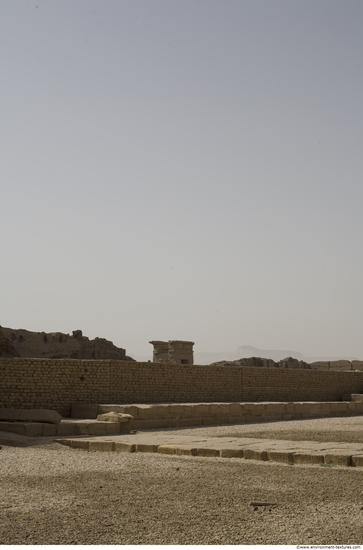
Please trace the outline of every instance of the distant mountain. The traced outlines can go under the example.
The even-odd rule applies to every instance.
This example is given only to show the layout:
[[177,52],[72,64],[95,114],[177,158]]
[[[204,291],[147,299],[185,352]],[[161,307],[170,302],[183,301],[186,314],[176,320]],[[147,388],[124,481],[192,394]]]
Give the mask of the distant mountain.
[[231,361],[243,358],[256,357],[271,359],[277,362],[288,357],[292,357],[301,361],[308,363],[312,363],[316,361],[331,361],[344,359],[350,361],[358,359],[356,357],[338,356],[316,356],[308,357],[299,352],[291,350],[269,350],[261,349],[248,345],[239,346],[234,352],[198,352],[194,353],[194,364],[205,365],[224,360],[228,360]]

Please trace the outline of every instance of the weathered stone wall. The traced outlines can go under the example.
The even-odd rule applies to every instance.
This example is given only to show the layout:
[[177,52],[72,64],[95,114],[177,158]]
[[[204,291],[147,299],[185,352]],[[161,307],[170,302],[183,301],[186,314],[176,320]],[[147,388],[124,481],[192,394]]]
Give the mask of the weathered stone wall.
[[7,357],[14,356],[26,358],[36,358],[59,359],[63,358],[99,360],[134,360],[130,357],[126,357],[125,349],[116,347],[112,342],[102,338],[96,338],[91,340],[83,335],[81,330],[75,330],[71,335],[58,332],[54,333],[34,332],[23,329],[15,329],[0,327],[0,356]]
[[315,370],[322,370],[343,371],[363,371],[363,361],[353,360],[354,361],[340,360],[335,361],[322,361],[311,363],[310,367]]
[[338,401],[354,393],[363,393],[363,372],[320,371],[300,369],[283,369],[263,367],[259,368],[249,367],[240,367],[242,371],[242,396],[241,401],[277,401],[281,402],[288,401]]
[[299,369],[343,371],[363,371],[363,361],[354,360],[352,361],[345,360],[329,361],[322,361],[310,363],[311,364],[289,357],[276,362],[271,359],[269,359],[258,357],[250,357],[231,361],[227,360],[212,363],[212,365],[225,366],[245,366],[278,368]]
[[49,408],[57,410],[64,416],[69,416],[71,404],[75,402],[86,403],[110,403],[221,402],[285,401],[329,401],[342,400],[346,395],[363,393],[363,372],[318,371],[301,369],[283,369],[264,367],[230,367],[190,365],[174,365],[106,360],[101,361],[62,359],[40,359],[10,358],[2,357],[0,361],[0,407],[31,408]]
[[105,361],[54,359],[0,358],[0,407],[29,408],[48,408],[57,410],[64,416],[68,416],[71,403],[78,400],[93,403],[97,403],[104,399],[108,401],[110,390],[110,361]]

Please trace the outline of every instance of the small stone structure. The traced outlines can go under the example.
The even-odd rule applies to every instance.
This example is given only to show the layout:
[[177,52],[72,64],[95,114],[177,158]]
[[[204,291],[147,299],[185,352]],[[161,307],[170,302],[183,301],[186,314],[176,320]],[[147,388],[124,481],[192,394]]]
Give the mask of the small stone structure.
[[182,364],[193,365],[193,348],[194,342],[175,340],[169,340],[168,342],[160,341],[150,341],[149,343],[154,346],[153,355],[153,362],[157,363]]

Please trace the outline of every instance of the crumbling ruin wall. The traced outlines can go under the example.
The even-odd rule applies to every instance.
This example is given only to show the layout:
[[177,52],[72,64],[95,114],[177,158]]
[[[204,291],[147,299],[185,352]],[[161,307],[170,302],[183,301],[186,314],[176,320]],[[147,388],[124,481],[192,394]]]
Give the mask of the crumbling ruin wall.
[[363,361],[354,360],[352,361],[345,360],[325,361],[314,362],[310,364],[300,360],[290,357],[284,359],[276,362],[274,360],[258,357],[251,357],[247,358],[243,358],[236,360],[223,360],[218,362],[212,363],[212,365],[225,366],[245,366],[278,368],[299,369],[342,371],[363,371]]
[[71,404],[75,402],[112,404],[174,402],[243,402],[266,401],[330,401],[341,400],[353,393],[363,393],[363,372],[318,371],[302,369],[283,369],[264,367],[238,367],[164,364],[160,363],[142,363],[123,361],[103,361],[60,359],[38,359],[4,357],[0,359],[0,407],[29,408],[49,408],[57,410],[64,416],[69,416]]
[[89,339],[83,335],[81,330],[75,330],[71,335],[59,332],[51,333],[29,331],[24,329],[15,329],[0,327],[0,356],[15,356],[29,358],[40,358],[59,359],[63,358],[84,359],[97,359],[134,360],[130,357],[127,357],[125,349],[116,347],[112,342],[102,338]]

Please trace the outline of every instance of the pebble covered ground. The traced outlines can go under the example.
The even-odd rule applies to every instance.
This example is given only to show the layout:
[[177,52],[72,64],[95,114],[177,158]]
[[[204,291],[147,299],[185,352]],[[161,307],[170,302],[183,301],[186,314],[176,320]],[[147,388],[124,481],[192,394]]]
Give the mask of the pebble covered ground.
[[[288,465],[239,459],[183,457],[143,453],[90,453],[42,440],[0,432],[0,536],[0,544],[155,544],[180,545],[184,544],[297,545],[363,545],[363,468]],[[220,426],[167,431],[182,434],[189,433],[219,437],[228,436],[259,437],[263,433],[270,438],[326,441],[325,437],[355,437],[346,441],[363,441],[363,416],[248,425]],[[255,506],[251,502],[272,503],[267,506]]]

